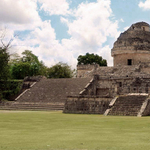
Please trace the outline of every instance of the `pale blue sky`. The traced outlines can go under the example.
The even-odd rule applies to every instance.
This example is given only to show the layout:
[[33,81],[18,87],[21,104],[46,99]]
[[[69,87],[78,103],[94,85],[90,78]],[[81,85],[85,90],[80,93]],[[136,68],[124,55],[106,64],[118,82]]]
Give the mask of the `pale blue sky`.
[[2,0],[0,7],[0,27],[1,31],[7,30],[5,37],[6,43],[11,37],[14,39],[12,43],[12,47],[10,50],[11,53],[17,52],[17,53],[21,54],[21,52],[27,49],[32,50],[34,54],[38,56],[40,60],[43,60],[47,66],[51,66],[59,62],[69,63],[74,69],[76,66],[77,58],[80,54],[84,54],[88,52],[98,54],[107,60],[109,65],[111,66],[113,61],[110,53],[114,43],[121,32],[123,32],[134,23],[141,21],[144,21],[150,24],[150,0],[54,0]]

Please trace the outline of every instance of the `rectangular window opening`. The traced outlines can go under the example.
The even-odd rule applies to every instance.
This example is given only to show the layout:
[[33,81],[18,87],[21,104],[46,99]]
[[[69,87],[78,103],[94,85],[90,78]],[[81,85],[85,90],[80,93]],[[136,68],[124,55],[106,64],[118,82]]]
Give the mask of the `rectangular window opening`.
[[119,87],[122,87],[122,82],[119,82]]
[[128,59],[128,65],[132,65],[132,59]]

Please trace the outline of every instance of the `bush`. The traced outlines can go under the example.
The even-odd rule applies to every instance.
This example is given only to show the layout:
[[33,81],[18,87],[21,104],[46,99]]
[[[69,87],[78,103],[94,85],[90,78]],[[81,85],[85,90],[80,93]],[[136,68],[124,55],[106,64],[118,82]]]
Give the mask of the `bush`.
[[48,74],[48,78],[72,78],[74,74],[74,70],[71,69],[71,67],[64,63],[59,62],[59,63],[55,65],[48,69],[48,73],[46,74]]
[[9,80],[5,81],[1,80],[0,83],[0,91],[2,92],[0,92],[2,96],[2,98],[9,100],[13,100],[11,99],[20,92],[22,85],[23,81],[21,80]]

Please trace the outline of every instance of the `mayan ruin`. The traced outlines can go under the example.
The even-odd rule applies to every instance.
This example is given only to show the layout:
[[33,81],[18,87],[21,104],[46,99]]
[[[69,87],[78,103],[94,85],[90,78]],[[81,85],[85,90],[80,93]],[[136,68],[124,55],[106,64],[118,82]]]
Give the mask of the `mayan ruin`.
[[119,36],[112,49],[111,52],[114,62],[114,67],[100,67],[96,65],[90,66],[78,66],[78,77],[85,78],[94,76],[90,82],[78,96],[69,96],[65,106],[65,112],[78,113],[98,113],[106,115],[127,115],[136,116],[149,115],[150,111],[149,95],[150,91],[150,57],[150,27],[148,23],[143,22],[139,22],[134,24],[126,31]]
[[114,45],[111,51],[111,55],[113,58],[114,67],[101,67],[97,65],[77,65],[77,77],[70,79],[47,79],[43,77],[31,78],[26,78],[24,81],[24,92],[16,98],[15,102],[9,102],[1,106],[0,105],[1,109],[7,109],[11,110],[15,109],[36,110],[63,110],[64,113],[76,113],[95,114],[133,116],[145,116],[150,115],[150,96],[149,98],[150,90],[150,25],[145,22],[139,22],[131,25],[125,32],[121,33]]
[[78,77],[85,78],[94,76],[93,78],[83,91],[80,92],[80,95],[76,96],[69,96],[65,106],[65,112],[80,113],[98,113],[108,115],[130,115],[136,116],[149,115],[150,111],[149,110],[150,105],[149,101],[150,83],[150,77],[149,73],[150,69],[150,37],[150,25],[144,22],[139,22],[132,25],[128,30],[121,34],[117,40],[114,44],[114,46],[111,51],[111,54],[114,60],[114,67],[98,67],[97,65],[89,66],[78,66]]

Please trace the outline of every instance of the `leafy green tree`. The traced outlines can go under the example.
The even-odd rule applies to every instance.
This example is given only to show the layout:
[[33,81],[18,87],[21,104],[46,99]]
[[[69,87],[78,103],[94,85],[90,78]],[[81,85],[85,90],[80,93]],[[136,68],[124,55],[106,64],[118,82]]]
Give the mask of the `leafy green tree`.
[[59,62],[59,63],[55,65],[48,69],[48,78],[69,78],[73,77],[74,72],[71,68],[70,66],[69,66],[65,63],[63,63]]
[[46,66],[45,65],[43,61],[40,61],[39,68],[39,75],[42,75],[47,77],[47,75],[48,67]]
[[31,52],[33,51],[26,50],[22,53],[23,57],[21,59],[22,62],[27,63],[30,65],[30,69],[29,76],[34,76],[39,74],[40,64],[40,63],[37,56],[36,56]]
[[46,75],[46,69],[47,69],[43,62],[38,60],[38,57],[31,52],[33,51],[26,50],[21,54],[23,55],[20,59],[16,54],[15,58],[10,61],[11,70],[12,78],[18,79],[22,79],[27,76],[45,75]]
[[[0,38],[1,42],[0,51],[0,79],[2,82],[0,88],[0,102],[3,97],[3,91],[4,91],[6,84],[6,83],[10,76],[10,72],[8,63],[10,56],[9,52],[8,54],[8,49],[10,46],[12,40],[10,40],[7,44],[6,46],[3,42],[4,35],[1,35]],[[2,88],[4,87],[4,89]]]
[[30,70],[30,64],[26,62],[20,62],[22,61],[19,62],[14,64],[11,71],[12,78],[17,79],[22,79],[27,76],[29,76]]
[[100,56],[96,54],[91,53],[93,54],[86,53],[86,55],[79,55],[78,59],[77,57],[78,63],[78,65],[85,64],[83,65],[90,64],[98,64],[100,66],[107,66],[107,61]]
[[10,72],[9,74],[9,67],[8,63],[9,59],[9,53],[7,51],[7,47],[0,47],[0,80],[7,80],[9,76]]
[[0,30],[1,31],[0,40],[0,80],[7,80],[10,76],[9,64],[8,64],[10,57],[10,53],[9,55],[8,49],[12,46],[10,46],[12,41],[14,40],[12,39],[10,39],[7,43],[7,45],[4,41],[3,43],[4,39],[7,41],[5,38],[6,30]]

